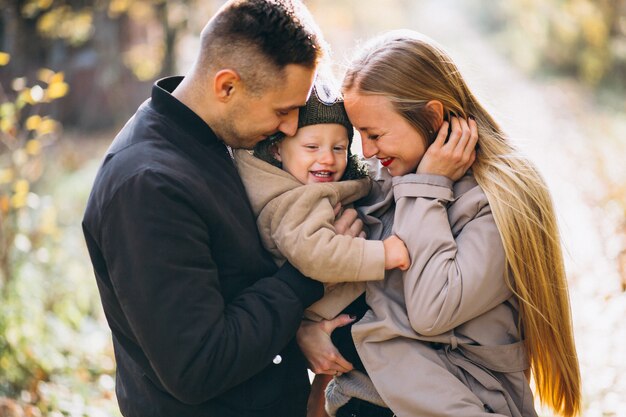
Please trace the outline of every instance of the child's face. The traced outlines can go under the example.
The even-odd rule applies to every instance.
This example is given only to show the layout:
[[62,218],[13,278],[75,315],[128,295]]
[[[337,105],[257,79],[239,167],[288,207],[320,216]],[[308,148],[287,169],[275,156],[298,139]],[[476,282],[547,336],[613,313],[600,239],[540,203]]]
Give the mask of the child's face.
[[339,181],[346,169],[348,140],[346,128],[338,124],[317,124],[299,128],[294,136],[287,137],[277,144],[277,151],[276,158],[282,162],[282,167],[299,181],[304,184]]

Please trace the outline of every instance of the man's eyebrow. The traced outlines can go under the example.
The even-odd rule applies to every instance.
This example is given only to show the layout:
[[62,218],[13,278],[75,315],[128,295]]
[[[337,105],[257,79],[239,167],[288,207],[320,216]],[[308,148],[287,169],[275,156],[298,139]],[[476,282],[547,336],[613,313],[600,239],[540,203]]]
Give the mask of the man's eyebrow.
[[302,104],[296,104],[286,107],[282,108],[278,108],[278,110],[283,111],[289,111],[297,109],[306,105],[306,103]]

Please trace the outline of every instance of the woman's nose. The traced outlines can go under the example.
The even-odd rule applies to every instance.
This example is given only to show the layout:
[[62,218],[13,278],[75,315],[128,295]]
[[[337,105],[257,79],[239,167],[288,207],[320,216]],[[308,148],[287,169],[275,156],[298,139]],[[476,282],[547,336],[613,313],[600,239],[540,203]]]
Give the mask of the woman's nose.
[[376,155],[378,151],[377,147],[374,141],[371,140],[363,137],[362,142],[362,151],[365,158],[370,158]]

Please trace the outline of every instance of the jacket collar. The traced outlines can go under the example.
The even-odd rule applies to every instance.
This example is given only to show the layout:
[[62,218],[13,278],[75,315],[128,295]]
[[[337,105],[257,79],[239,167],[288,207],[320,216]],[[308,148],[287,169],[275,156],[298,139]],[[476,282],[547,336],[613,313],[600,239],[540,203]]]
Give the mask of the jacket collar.
[[163,115],[191,136],[197,138],[205,144],[222,143],[207,123],[199,116],[184,104],[174,97],[172,93],[184,78],[181,76],[174,76],[160,79],[153,84],[150,106],[158,113]]

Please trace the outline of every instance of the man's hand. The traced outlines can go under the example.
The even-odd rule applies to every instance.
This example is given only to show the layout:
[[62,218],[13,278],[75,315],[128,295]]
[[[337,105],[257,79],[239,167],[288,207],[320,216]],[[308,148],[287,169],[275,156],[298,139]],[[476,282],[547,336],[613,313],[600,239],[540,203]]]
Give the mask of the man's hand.
[[318,322],[303,320],[298,331],[296,336],[297,342],[308,361],[310,370],[316,374],[323,374],[337,376],[352,370],[354,366],[341,355],[332,342],[330,336],[334,329],[351,323],[354,319],[344,313],[331,320],[325,320]]

